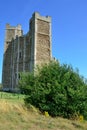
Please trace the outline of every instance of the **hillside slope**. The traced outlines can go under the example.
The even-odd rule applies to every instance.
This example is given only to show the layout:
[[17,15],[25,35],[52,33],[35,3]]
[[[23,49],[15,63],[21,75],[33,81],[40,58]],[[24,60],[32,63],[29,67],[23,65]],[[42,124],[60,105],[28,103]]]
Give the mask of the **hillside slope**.
[[36,109],[33,108],[29,110],[27,110],[23,103],[24,102],[18,101],[11,100],[5,99],[0,99],[0,130],[87,130],[87,122],[84,121],[84,122],[71,121],[66,119],[61,118],[57,118],[45,117],[45,116],[38,113]]

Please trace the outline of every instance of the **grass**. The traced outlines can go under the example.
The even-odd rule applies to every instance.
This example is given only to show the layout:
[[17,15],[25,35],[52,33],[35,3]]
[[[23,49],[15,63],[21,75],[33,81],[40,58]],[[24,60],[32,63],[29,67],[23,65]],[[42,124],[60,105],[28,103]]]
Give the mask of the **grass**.
[[0,92],[0,99],[22,99],[26,96],[25,95],[14,93],[2,92]]
[[[23,101],[23,97],[25,96],[21,95],[20,95],[18,99],[18,95],[13,95],[13,96],[8,93],[4,93],[4,94],[0,100],[0,130],[87,130],[87,122],[85,121],[82,122],[78,121],[74,121],[65,119],[59,117],[55,118],[53,118],[49,116],[47,117],[39,113],[38,110],[31,106],[32,107],[28,110],[25,106]],[[6,95],[10,95],[11,97],[11,99],[9,98],[6,99]]]

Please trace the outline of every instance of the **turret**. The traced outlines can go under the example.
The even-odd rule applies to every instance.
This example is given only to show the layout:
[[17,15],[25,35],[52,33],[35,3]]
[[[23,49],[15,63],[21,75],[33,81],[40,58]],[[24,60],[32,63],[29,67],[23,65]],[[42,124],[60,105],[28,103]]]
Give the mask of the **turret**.
[[16,27],[12,26],[9,25],[11,24],[6,24],[6,28],[5,37],[5,42],[4,53],[5,53],[8,47],[12,40],[13,39],[17,38],[15,37],[18,36],[22,36],[23,34],[23,32],[21,28],[21,25],[17,25]]

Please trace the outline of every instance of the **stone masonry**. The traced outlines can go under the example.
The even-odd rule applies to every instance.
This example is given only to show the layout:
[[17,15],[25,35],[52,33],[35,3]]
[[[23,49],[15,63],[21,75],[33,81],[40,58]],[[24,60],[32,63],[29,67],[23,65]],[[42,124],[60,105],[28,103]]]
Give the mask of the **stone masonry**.
[[29,72],[33,71],[33,70],[36,66],[37,65],[41,65],[45,63],[47,63],[51,60],[52,56],[51,47],[51,17],[47,16],[40,16],[40,14],[36,12],[35,12],[30,20],[29,26],[29,30],[27,34],[24,35],[22,30],[21,25],[17,25],[16,27],[11,26],[8,24],[6,24],[6,30],[4,50],[3,65],[2,82],[3,86],[3,90],[7,91],[11,90],[14,91],[18,83],[19,77],[20,72]]

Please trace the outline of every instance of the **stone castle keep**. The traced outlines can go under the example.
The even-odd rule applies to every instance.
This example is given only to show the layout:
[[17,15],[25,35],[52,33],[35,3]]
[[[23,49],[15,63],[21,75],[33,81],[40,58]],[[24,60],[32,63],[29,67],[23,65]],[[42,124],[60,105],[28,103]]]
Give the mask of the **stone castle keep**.
[[15,90],[16,85],[17,86],[19,78],[20,78],[20,72],[29,72],[33,71],[33,70],[36,65],[40,65],[44,63],[46,63],[50,61],[52,57],[51,50],[51,17],[47,16],[46,17],[42,16],[40,16],[40,14],[36,12],[36,13],[33,14],[31,19],[30,20],[29,25],[29,29],[28,33],[24,35],[22,30],[21,25],[17,25],[16,27],[12,26],[11,26],[8,24],[6,24],[6,31],[4,47],[3,67],[2,79],[3,89],[4,90],[8,91],[9,90]]

